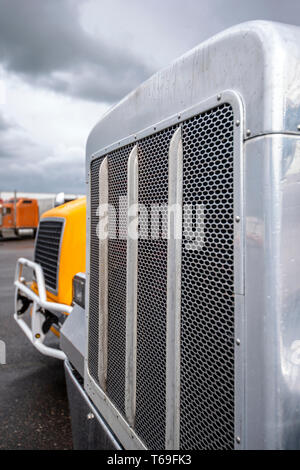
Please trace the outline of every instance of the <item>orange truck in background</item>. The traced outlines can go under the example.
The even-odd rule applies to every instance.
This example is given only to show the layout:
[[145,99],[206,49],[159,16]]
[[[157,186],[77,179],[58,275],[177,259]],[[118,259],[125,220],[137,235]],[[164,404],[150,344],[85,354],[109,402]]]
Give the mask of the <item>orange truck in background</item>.
[[33,236],[35,236],[39,221],[39,211],[37,199],[21,198],[13,198],[0,203],[0,236],[9,236],[13,234],[20,236],[22,229],[31,229],[33,232]]

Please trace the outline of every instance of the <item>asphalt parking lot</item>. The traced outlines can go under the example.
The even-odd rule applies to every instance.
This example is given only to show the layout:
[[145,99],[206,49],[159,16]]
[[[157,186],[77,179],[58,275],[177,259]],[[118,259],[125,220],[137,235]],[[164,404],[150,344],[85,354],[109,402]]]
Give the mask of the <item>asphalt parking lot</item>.
[[13,319],[13,311],[14,295],[13,282],[16,260],[21,256],[32,259],[34,243],[32,239],[19,240],[13,239],[11,240],[0,240],[0,339],[6,342],[6,365],[0,365],[0,449],[72,449],[71,429],[63,367],[63,362],[42,355],[35,350]]

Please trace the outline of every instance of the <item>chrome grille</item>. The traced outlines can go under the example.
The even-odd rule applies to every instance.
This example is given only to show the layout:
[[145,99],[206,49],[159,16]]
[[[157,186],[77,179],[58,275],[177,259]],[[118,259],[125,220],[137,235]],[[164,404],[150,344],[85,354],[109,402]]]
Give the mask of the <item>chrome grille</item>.
[[38,233],[36,239],[35,250],[35,254],[34,258],[36,263],[38,263],[42,266],[45,280],[46,287],[56,292],[58,287],[58,270],[60,251],[60,245],[63,226],[63,220],[41,220],[39,224]]
[[184,449],[230,449],[234,447],[234,278],[233,241],[234,234],[233,193],[233,112],[230,105],[226,104],[188,120],[183,125],[183,204],[199,204],[204,206],[204,245],[198,250],[187,250],[186,238],[192,236],[193,224],[188,227],[183,241],[182,260],[182,282],[181,341],[180,446]]
[[[230,449],[234,447],[234,313],[233,268],[233,111],[228,103],[191,118],[182,123],[183,149],[183,204],[198,204],[203,207],[204,227],[204,241],[199,250],[186,249],[194,230],[194,221],[183,230],[182,266],[180,424],[180,449]],[[167,271],[167,240],[161,225],[157,239],[139,238],[138,245],[136,406],[134,430],[147,447],[153,449],[163,449],[165,445],[166,414],[166,333]],[[124,416],[125,378],[126,316],[126,240],[112,237],[110,212],[110,238],[108,244],[108,336],[107,395]],[[162,131],[138,141],[139,205],[145,205],[150,216],[151,205],[166,205],[168,201],[168,154],[171,138],[177,126],[173,126]],[[91,163],[91,249],[90,272],[89,349],[89,371],[98,384],[98,374],[99,268],[99,242],[96,235],[96,229],[99,219],[96,213],[99,202],[99,168],[103,157]],[[119,228],[119,197],[127,194],[127,162],[132,146],[126,146],[108,154],[108,175],[109,201],[115,208]],[[121,217],[126,215],[126,203],[121,209]],[[141,227],[145,221],[140,215],[139,222]],[[150,235],[151,231],[150,217],[147,217]],[[184,215],[191,215],[188,208]]]

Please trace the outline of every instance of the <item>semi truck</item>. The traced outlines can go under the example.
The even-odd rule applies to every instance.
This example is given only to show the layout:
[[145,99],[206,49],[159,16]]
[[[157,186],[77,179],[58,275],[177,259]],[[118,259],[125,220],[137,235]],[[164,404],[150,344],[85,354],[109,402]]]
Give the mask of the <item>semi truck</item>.
[[[63,355],[72,423],[74,448],[143,450],[274,449],[300,449],[300,148],[300,28],[262,20],[235,26],[202,43],[141,85],[110,110],[91,131],[86,148],[87,209],[86,214],[86,270],[73,277],[73,300],[70,312],[60,330],[60,345]],[[61,258],[56,265],[59,272],[64,269]],[[22,284],[17,276],[16,289]],[[73,238],[79,236],[74,227]]]
[[35,236],[39,221],[39,209],[37,200],[28,198],[13,198],[6,201],[2,201],[0,204],[0,237],[15,235],[20,236],[24,230],[31,230],[34,237]]

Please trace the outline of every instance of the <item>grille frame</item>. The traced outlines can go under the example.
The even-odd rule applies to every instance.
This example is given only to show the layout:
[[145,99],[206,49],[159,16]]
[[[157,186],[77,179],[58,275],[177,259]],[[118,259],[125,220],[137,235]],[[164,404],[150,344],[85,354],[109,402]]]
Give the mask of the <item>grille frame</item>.
[[[234,176],[234,215],[240,217],[240,222],[234,224],[234,269],[235,315],[235,337],[240,339],[240,345],[235,345],[235,437],[240,436],[240,441],[235,443],[235,448],[243,448],[242,419],[245,401],[243,372],[244,354],[244,304],[243,300],[244,290],[244,251],[243,196],[243,144],[244,124],[243,101],[239,94],[231,90],[227,90],[211,97],[184,111],[179,110],[176,114],[132,135],[105,148],[100,150],[87,158],[88,205],[87,218],[88,241],[90,236],[90,194],[91,163],[95,160],[109,154],[116,149],[130,144],[137,143],[142,139],[166,129],[174,125],[179,125],[188,119],[217,107],[225,103],[231,104],[234,117],[233,144]],[[135,431],[93,379],[90,374],[87,362],[86,361],[85,374],[85,388],[88,394],[92,399],[102,415],[125,448],[130,450],[147,448]],[[89,276],[89,255],[90,247],[87,246],[87,293],[89,292]],[[174,414],[167,412],[166,425],[170,427],[174,421]],[[167,385],[168,394],[172,380],[172,373],[170,373]],[[165,449],[178,449],[173,443]],[[89,313],[89,299],[87,294],[87,317]],[[87,341],[87,353],[89,347]]]
[[[48,285],[46,278],[45,279],[45,285],[47,290],[51,293],[57,296],[58,294],[60,265],[61,252],[62,242],[64,235],[66,220],[64,217],[47,217],[40,220],[35,240],[34,249],[34,259],[36,262],[36,252],[38,239],[41,225],[44,222],[61,222],[62,224],[60,234],[60,238],[58,250],[56,269],[56,289]],[[44,278],[45,276],[44,270],[43,268]]]

